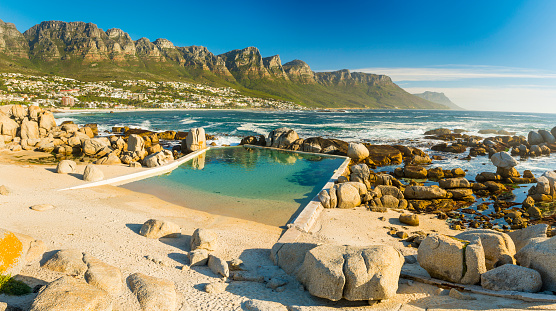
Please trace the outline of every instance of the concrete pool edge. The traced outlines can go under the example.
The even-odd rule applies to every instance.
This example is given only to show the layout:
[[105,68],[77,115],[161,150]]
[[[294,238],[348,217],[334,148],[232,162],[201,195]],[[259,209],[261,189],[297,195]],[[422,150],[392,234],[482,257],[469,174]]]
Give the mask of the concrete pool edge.
[[71,187],[57,190],[62,191],[70,190],[87,188],[105,185],[122,184],[128,182],[146,178],[158,175],[163,174],[176,168],[180,165],[188,161],[193,159],[211,149],[210,147],[204,149],[196,151],[165,165],[147,169],[139,172],[116,177],[108,179],[95,182],[90,182],[83,184]]
[[[294,243],[303,232],[308,232],[316,221],[324,208],[318,198],[318,193],[301,211],[293,222],[287,224],[288,229],[284,232],[276,243]],[[345,159],[343,163],[337,168],[332,176],[322,189],[319,192],[330,189],[334,185],[336,180],[344,173],[351,160],[349,157],[308,152],[287,150],[276,148],[251,145],[243,145],[250,148],[267,149],[279,150],[281,151],[321,156],[341,158]]]

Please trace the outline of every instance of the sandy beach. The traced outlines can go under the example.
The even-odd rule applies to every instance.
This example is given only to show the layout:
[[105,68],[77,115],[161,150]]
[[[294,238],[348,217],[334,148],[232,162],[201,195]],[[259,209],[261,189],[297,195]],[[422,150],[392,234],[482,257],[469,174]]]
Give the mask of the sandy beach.
[[[136,272],[173,281],[178,293],[178,310],[244,310],[244,303],[251,299],[279,302],[293,310],[356,310],[509,309],[556,309],[556,304],[536,303],[478,295],[472,295],[476,300],[466,301],[464,306],[459,300],[447,296],[447,291],[433,286],[401,279],[397,297],[370,306],[367,302],[329,301],[313,297],[291,276],[282,275],[288,282],[284,291],[279,292],[266,287],[264,283],[241,281],[230,281],[225,292],[210,295],[204,291],[204,285],[220,280],[207,266],[187,268],[190,236],[196,228],[210,228],[218,234],[220,247],[215,254],[227,260],[241,258],[249,271],[258,272],[274,268],[269,256],[271,248],[283,232],[280,228],[240,219],[220,216],[185,208],[168,203],[149,195],[133,192],[116,186],[106,186],[66,191],[57,190],[85,183],[80,179],[85,165],[79,165],[76,174],[57,174],[52,165],[31,165],[14,161],[13,153],[3,152],[0,167],[0,185],[6,185],[11,193],[0,197],[0,227],[45,241],[47,250],[43,259],[24,268],[19,278],[33,287],[58,279],[62,274],[39,267],[55,250],[71,248],[90,254],[107,263],[120,269],[125,277]],[[351,210],[325,209],[310,232],[300,235],[299,242],[335,243],[360,246],[378,244],[391,245],[407,256],[416,254],[416,248],[406,246],[388,233],[390,227],[409,232],[418,231],[454,234],[444,222],[429,215],[421,215],[421,226],[413,228],[404,227],[398,220],[399,213],[391,210],[385,213],[370,212],[361,207]],[[178,238],[148,239],[138,234],[141,225],[150,218],[169,220],[181,226],[183,234]],[[139,310],[139,303],[126,286],[122,293],[114,297],[114,310]],[[20,297],[0,295],[0,300],[26,310],[37,294],[30,294]],[[106,178],[132,173],[144,169],[118,166],[100,166]],[[28,207],[36,204],[53,204],[55,209],[42,212],[32,210]],[[418,264],[405,264],[404,270],[420,273]]]

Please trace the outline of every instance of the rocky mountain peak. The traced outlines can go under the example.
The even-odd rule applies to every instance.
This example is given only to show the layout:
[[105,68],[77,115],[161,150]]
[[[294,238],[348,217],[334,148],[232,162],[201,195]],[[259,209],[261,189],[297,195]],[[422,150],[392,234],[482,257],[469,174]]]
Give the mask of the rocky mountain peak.
[[270,77],[270,75],[263,64],[262,57],[259,51],[256,47],[249,47],[242,49],[238,49],[219,55],[224,61],[229,71],[239,80],[247,78],[261,78]]
[[23,34],[18,31],[16,27],[13,23],[6,23],[0,19],[0,52],[1,52],[7,55],[25,58],[28,58],[29,47],[27,42]]
[[166,39],[161,38],[154,40],[154,44],[160,49],[174,49],[175,47],[172,42]]
[[266,57],[262,59],[263,63],[264,66],[267,70],[272,76],[289,80],[289,79],[282,66],[280,56],[278,55],[273,55],[275,56]]
[[143,37],[134,42],[135,43],[137,56],[144,57],[157,61],[163,61],[164,58],[161,53],[158,47],[147,38]]
[[285,72],[290,79],[290,80],[302,83],[316,83],[315,77],[315,73],[311,69],[308,64],[303,61],[297,59],[287,63],[282,66]]

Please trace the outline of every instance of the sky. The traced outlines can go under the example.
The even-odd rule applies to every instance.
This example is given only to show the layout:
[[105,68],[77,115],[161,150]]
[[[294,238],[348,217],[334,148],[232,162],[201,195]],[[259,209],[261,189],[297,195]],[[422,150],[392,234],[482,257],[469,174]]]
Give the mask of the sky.
[[81,21],[96,23],[101,29],[119,28],[129,33],[134,40],[145,37],[153,41],[158,38],[167,38],[177,46],[203,45],[216,54],[251,46],[258,46],[263,56],[280,55],[283,63],[296,59],[305,60],[314,71],[329,71],[343,69],[389,75],[401,87],[412,93],[427,91],[444,92],[451,100],[465,109],[543,112],[556,113],[556,17],[556,1],[548,0],[518,1],[514,0],[480,1],[473,0],[433,1],[422,0],[340,1],[243,1],[171,1],[167,0],[151,1],[46,1],[30,0],[24,1],[0,0],[0,19],[14,23],[21,32],[44,20]]

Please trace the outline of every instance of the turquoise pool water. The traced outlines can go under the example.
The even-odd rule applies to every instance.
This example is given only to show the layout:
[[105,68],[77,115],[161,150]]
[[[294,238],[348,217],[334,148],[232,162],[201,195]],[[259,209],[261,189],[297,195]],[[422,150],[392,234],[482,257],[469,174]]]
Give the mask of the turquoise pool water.
[[122,187],[135,191],[151,194],[169,202],[189,208],[205,211],[209,213],[235,217],[277,226],[284,226],[317,194],[328,181],[338,167],[344,162],[344,158],[295,153],[284,151],[265,149],[247,149],[243,147],[213,148],[199,157],[180,166],[168,174],[152,177],[123,185]]

